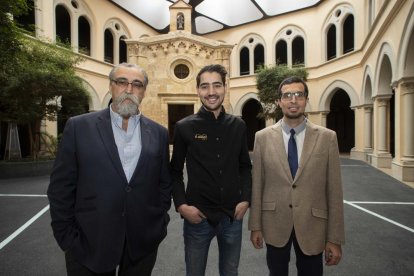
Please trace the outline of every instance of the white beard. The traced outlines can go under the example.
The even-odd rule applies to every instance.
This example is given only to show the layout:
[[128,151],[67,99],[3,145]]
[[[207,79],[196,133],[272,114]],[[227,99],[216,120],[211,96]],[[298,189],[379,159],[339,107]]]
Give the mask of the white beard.
[[[137,96],[125,93],[124,93],[120,95],[120,96],[113,100],[113,104],[115,105],[117,113],[122,117],[125,118],[129,118],[130,116],[137,115],[139,110],[138,109],[140,102],[139,98]],[[133,102],[131,103],[126,103],[125,100],[128,99]]]

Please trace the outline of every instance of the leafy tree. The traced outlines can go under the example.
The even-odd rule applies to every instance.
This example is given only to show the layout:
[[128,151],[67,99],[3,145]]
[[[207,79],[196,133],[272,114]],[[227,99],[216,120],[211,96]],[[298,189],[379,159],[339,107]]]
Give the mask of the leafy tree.
[[31,143],[30,147],[32,156],[36,158],[39,148],[39,139],[40,123],[42,119],[55,120],[60,109],[61,98],[66,103],[64,116],[70,116],[86,112],[84,103],[88,102],[89,96],[87,91],[84,87],[82,81],[75,73],[75,65],[81,62],[81,58],[68,49],[34,39],[24,35],[18,31],[9,14],[25,12],[27,8],[25,0],[0,0],[6,3],[7,10],[2,3],[0,13],[0,20],[8,24],[10,33],[5,37],[2,36],[3,32],[8,33],[1,26],[0,31],[0,59],[2,66],[0,70],[0,80],[2,84],[0,88],[0,121],[15,122],[20,125],[27,125]]
[[7,75],[12,70],[10,64],[12,64],[15,56],[20,52],[21,43],[19,39],[20,34],[16,25],[11,16],[13,14],[18,15],[26,13],[28,9],[28,7],[25,0],[0,0],[0,80],[2,84],[7,79]]
[[275,119],[276,121],[282,118],[283,116],[281,109],[277,107],[275,103],[277,98],[277,90],[281,82],[286,78],[290,76],[297,76],[302,78],[306,80],[308,74],[304,67],[298,67],[290,68],[285,65],[278,65],[270,67],[262,67],[256,71],[256,82],[258,93],[258,97],[263,106],[263,112],[258,115],[268,119]]

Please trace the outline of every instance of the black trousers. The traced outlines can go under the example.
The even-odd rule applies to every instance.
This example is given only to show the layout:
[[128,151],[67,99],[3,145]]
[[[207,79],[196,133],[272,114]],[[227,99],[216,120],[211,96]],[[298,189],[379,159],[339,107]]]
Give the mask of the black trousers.
[[298,273],[298,276],[319,276],[323,275],[323,270],[322,253],[315,255],[310,256],[304,254],[300,248],[295,235],[294,230],[292,230],[291,236],[288,242],[285,246],[281,247],[276,247],[266,244],[267,248],[266,258],[270,276],[289,276],[289,269],[290,255],[292,244],[293,243],[294,248],[296,256],[296,265]]
[[68,252],[65,253],[66,267],[68,276],[116,276],[114,275],[123,276],[150,276],[154,267],[156,260],[158,247],[150,253],[135,261],[132,261],[129,255],[126,244],[125,243],[122,257],[120,263],[118,267],[118,274],[116,274],[116,268],[112,271],[105,273],[96,273],[92,271],[83,265],[78,262],[74,257],[72,253]]

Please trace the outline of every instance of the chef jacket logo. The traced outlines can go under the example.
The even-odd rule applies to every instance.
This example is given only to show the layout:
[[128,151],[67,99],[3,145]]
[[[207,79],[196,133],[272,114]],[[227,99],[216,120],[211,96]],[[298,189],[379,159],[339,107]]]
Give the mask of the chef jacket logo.
[[195,139],[198,140],[203,141],[207,141],[207,134],[195,134]]

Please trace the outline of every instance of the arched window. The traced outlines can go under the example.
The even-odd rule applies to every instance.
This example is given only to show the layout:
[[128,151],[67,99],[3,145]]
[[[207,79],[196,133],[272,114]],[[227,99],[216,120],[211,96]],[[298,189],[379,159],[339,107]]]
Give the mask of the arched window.
[[336,29],[335,25],[331,25],[328,30],[327,35],[327,60],[330,60],[336,58]]
[[354,24],[354,11],[352,6],[345,4],[341,4],[333,10],[331,14],[328,17],[324,28],[326,32],[326,36],[325,37],[326,41],[324,42],[326,49],[324,50],[326,54],[326,60],[331,60],[336,58],[344,54],[349,52],[354,51],[355,47]]
[[264,49],[263,45],[259,44],[258,43],[254,49],[254,71],[256,72],[257,69],[259,69],[259,67],[264,65]]
[[90,55],[91,53],[91,36],[90,25],[87,19],[83,16],[80,16],[78,20],[78,36],[79,34],[78,42],[79,52],[86,55]]
[[305,35],[303,31],[299,28],[295,26],[287,26],[278,33],[275,38],[275,61],[276,65],[285,65],[291,67],[299,64],[303,66],[305,65]]
[[250,74],[249,63],[250,65],[249,50],[247,47],[243,47],[240,52],[240,75],[248,75]]
[[354,16],[350,13],[346,18],[343,25],[343,54],[350,52],[354,50]]
[[276,44],[275,55],[276,59],[275,61],[277,65],[283,64],[287,65],[288,63],[288,53],[287,44],[285,40],[279,40]]
[[123,40],[127,38],[125,36],[121,36],[119,40],[119,63],[126,62],[127,62],[127,46],[125,41]]
[[112,19],[113,20],[108,21],[104,26],[104,60],[113,64],[118,64],[127,61],[127,45],[125,41],[129,36],[124,25],[120,21]]
[[85,1],[71,0],[55,0],[51,2],[56,2],[55,13],[55,29],[56,35],[55,40],[59,43],[64,43],[71,47],[75,51],[86,55],[93,56],[96,51],[92,48],[94,44],[92,40],[93,21],[91,21],[91,12],[84,2]]
[[66,8],[62,5],[57,5],[55,11],[56,33],[56,41],[58,42],[65,43],[70,45],[71,41],[71,21],[69,13]]
[[114,61],[114,41],[112,33],[109,29],[106,29],[104,35],[104,61],[109,63],[113,63]]
[[239,69],[240,71],[240,76],[245,75],[251,75],[255,73],[259,67],[265,64],[265,51],[264,53],[265,45],[264,40],[259,36],[255,34],[251,34],[243,39],[239,44],[240,53],[239,51],[240,65]]
[[302,37],[298,36],[292,42],[292,64],[295,65],[303,65],[305,64],[304,53],[304,40]]

